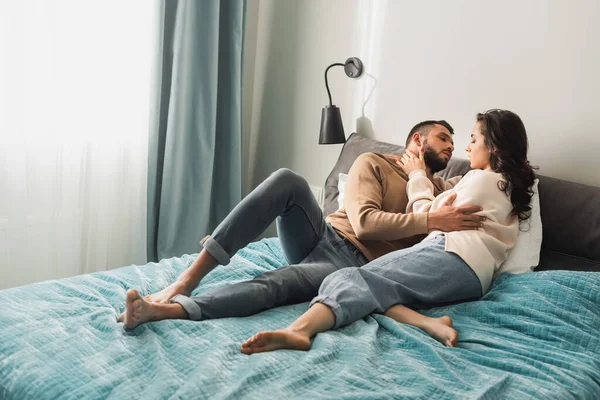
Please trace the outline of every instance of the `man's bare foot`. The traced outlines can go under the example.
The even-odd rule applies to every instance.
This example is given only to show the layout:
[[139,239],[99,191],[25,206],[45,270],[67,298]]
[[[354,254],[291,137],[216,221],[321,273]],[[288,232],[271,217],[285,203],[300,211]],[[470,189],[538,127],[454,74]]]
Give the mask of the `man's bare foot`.
[[431,322],[423,329],[432,337],[443,344],[449,347],[458,347],[458,333],[453,327],[452,319],[448,316],[444,316],[439,318],[431,318]]
[[150,321],[152,318],[153,305],[143,300],[136,289],[131,289],[127,291],[126,306],[126,310],[119,318],[119,322],[124,322],[125,327],[132,329],[141,324]]
[[168,304],[170,303],[170,299],[175,296],[178,295],[190,296],[192,290],[190,290],[184,285],[178,282],[175,282],[162,290],[158,292],[144,297],[143,299],[147,302],[151,303]]
[[290,331],[286,329],[281,330],[261,332],[255,335],[242,344],[241,348],[241,352],[249,355],[255,353],[266,352],[281,349],[303,350],[305,351],[311,348],[310,338],[300,333]]

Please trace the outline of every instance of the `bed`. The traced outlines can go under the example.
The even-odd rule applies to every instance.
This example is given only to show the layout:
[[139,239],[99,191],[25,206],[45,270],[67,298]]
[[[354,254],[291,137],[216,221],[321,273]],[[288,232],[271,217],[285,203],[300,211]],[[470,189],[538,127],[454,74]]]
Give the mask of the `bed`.
[[[128,332],[117,321],[127,289],[136,286],[144,295],[159,290],[194,261],[194,254],[159,262],[25,286],[0,292],[0,355],[0,399],[165,398],[381,398],[577,398],[593,398],[600,393],[600,272],[549,271],[519,275],[503,274],[484,298],[479,301],[422,311],[430,316],[451,315],[460,336],[459,348],[446,348],[419,329],[398,323],[381,315],[373,315],[339,330],[317,335],[310,352],[282,351],[245,356],[239,352],[240,343],[259,330],[284,327],[308,308],[306,303],[278,308],[251,317],[204,321],[164,321],[142,325]],[[285,259],[276,238],[255,242],[239,252],[228,266],[215,269],[195,292],[246,279],[285,264]]]
[[[539,272],[518,275],[504,274],[495,280],[490,291],[479,301],[420,311],[430,316],[450,315],[459,334],[459,348],[446,348],[419,329],[374,314],[338,330],[318,334],[309,352],[287,350],[246,356],[239,351],[241,342],[260,330],[283,328],[307,309],[308,303],[280,307],[249,317],[202,321],[172,320],[145,324],[128,331],[116,319],[124,308],[125,292],[135,287],[144,295],[158,291],[174,280],[197,256],[193,254],[142,265],[40,283],[0,291],[0,399],[115,399],[134,398],[153,399],[242,398],[255,399],[308,398],[384,399],[397,398],[434,399],[522,399],[527,398],[600,399],[600,269],[597,236],[599,213],[595,208],[583,213],[581,221],[574,217],[572,233],[552,212],[553,190],[566,181],[540,180],[545,237]],[[247,279],[287,264],[277,238],[259,240],[238,252],[229,265],[214,269],[193,293]],[[600,200],[600,189],[585,187],[588,192],[583,202]],[[556,224],[562,224],[560,232],[545,232]],[[561,208],[565,208],[576,196],[562,200]],[[587,223],[592,226],[590,235],[582,233]],[[578,240],[565,240],[576,231]],[[345,146],[346,153],[352,149],[351,139]],[[344,150],[336,167],[344,160]]]

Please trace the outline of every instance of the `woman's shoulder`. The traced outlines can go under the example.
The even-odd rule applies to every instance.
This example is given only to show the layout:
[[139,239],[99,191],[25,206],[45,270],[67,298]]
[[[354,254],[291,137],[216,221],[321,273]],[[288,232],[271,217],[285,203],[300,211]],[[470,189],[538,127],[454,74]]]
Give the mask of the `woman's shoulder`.
[[471,185],[475,184],[479,184],[483,181],[490,182],[496,182],[503,179],[502,175],[498,173],[492,171],[488,171],[479,169],[473,169],[468,172],[464,175],[460,181],[463,185],[467,184]]
[[503,192],[500,188],[499,182],[504,181],[503,175],[499,173],[491,171],[476,169],[478,170],[473,170],[464,176],[467,178],[468,176],[468,183],[466,182],[473,190],[481,191],[491,195],[496,192],[503,193]]
[[469,171],[465,176],[465,177],[469,176],[476,179],[481,180],[492,181],[496,181],[502,180],[504,179],[502,174],[493,171],[477,169],[476,169]]

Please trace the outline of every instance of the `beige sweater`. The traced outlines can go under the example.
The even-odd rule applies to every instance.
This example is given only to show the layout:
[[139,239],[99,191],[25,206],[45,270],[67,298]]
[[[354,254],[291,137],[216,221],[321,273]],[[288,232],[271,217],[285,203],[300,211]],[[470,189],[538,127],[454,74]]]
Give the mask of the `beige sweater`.
[[487,292],[494,273],[506,259],[509,251],[514,245],[517,239],[519,226],[517,216],[511,215],[513,207],[509,196],[498,188],[498,183],[503,179],[502,175],[494,172],[481,170],[473,170],[469,172],[451,189],[435,197],[435,187],[427,177],[424,170],[417,170],[410,173],[407,189],[409,201],[405,212],[423,213],[438,210],[451,194],[456,193],[457,197],[453,203],[454,206],[471,205],[478,205],[482,207],[483,211],[476,213],[487,218],[481,229],[477,230],[447,232],[433,231],[424,240],[431,239],[441,234],[446,236],[445,250],[459,255],[473,270],[479,278],[483,293]]
[[[421,241],[427,233],[427,211],[406,214],[408,199],[406,187],[408,180],[406,174],[394,163],[397,157],[373,153],[366,153],[359,156],[352,166],[348,174],[344,204],[342,208],[328,216],[327,220],[341,236],[352,242],[370,261],[390,252],[409,247]],[[439,178],[434,179],[432,184],[434,195],[453,187],[461,177],[456,177],[446,182]]]

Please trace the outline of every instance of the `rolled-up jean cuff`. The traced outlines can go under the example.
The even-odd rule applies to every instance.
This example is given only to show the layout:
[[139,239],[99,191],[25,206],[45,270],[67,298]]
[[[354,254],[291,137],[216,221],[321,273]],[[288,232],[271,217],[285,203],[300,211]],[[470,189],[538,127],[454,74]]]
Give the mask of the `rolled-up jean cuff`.
[[193,301],[193,300],[186,296],[180,295],[176,295],[170,299],[171,302],[180,304],[188,314],[189,319],[197,321],[201,320],[202,315],[201,310],[197,303]]
[[230,260],[230,256],[216,240],[211,236],[207,236],[200,241],[200,245],[205,249],[217,260],[219,264],[224,265],[229,264]]
[[335,323],[332,329],[336,329],[340,327],[340,325],[344,322],[342,316],[342,310],[340,305],[336,301],[325,295],[320,295],[312,299],[309,307],[312,307],[316,302],[321,303],[327,306],[331,309],[334,314],[335,318]]

